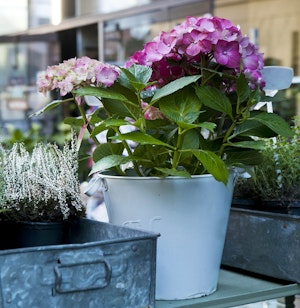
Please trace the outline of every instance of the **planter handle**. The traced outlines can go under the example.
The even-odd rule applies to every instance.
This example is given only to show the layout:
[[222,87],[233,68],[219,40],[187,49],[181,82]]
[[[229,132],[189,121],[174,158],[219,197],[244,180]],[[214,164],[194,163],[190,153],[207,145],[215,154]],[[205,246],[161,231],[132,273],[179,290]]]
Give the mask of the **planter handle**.
[[84,192],[88,197],[92,196],[100,190],[103,191],[107,191],[108,189],[106,182],[106,180],[99,174],[95,174],[91,180],[89,181],[87,186]]
[[[62,262],[62,259],[58,259],[60,264],[54,266],[55,282],[54,293],[65,293],[78,292],[96,289],[101,289],[106,287],[109,285],[111,278],[112,270],[111,266],[107,260],[102,256],[97,255],[97,258],[88,258],[88,260],[86,255],[82,255],[81,258],[77,258],[85,261],[75,261],[71,259],[65,263]],[[88,276],[83,279],[78,279],[80,274],[82,277],[82,273],[84,273]],[[103,271],[99,271],[101,265],[105,266],[104,267],[104,276],[102,272]],[[85,265],[86,269],[82,270]],[[96,268],[92,265],[96,265]]]
[[108,185],[106,179],[102,177],[100,177],[101,181],[101,190],[104,192],[108,191]]
[[235,186],[236,181],[240,178],[251,178],[251,175],[243,168],[234,168],[234,178],[233,182]]

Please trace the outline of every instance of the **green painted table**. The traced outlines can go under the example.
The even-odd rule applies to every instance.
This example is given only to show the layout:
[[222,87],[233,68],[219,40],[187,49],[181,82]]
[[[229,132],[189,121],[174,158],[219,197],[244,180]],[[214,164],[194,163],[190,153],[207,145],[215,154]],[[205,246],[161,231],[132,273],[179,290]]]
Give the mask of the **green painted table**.
[[187,308],[210,307],[218,308],[231,307],[273,299],[300,294],[300,284],[294,283],[282,283],[272,282],[259,278],[252,277],[242,274],[222,269],[220,273],[218,288],[216,292],[208,296],[195,299],[170,301],[156,301],[156,308],[176,308],[183,307]]

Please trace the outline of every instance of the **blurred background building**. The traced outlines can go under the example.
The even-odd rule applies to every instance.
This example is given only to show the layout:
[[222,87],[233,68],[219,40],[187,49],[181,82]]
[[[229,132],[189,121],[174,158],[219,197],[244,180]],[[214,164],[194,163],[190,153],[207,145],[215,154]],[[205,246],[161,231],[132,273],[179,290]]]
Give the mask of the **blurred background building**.
[[[163,30],[168,30],[188,16],[198,16],[208,13],[229,19],[235,24],[239,24],[243,33],[248,35],[253,42],[257,43],[265,54],[266,64],[289,66],[294,68],[295,75],[299,75],[300,44],[299,40],[300,26],[299,20],[300,12],[300,0],[163,0],[123,0],[16,0],[12,1],[0,0],[0,128],[4,134],[8,123],[27,131],[34,119],[27,116],[39,109],[52,98],[37,93],[35,85],[38,72],[45,69],[48,65],[52,65],[72,57],[87,56],[116,64],[122,65],[134,51],[142,48],[144,43]],[[298,112],[298,88],[296,84],[289,92],[285,92],[277,109],[289,119]],[[55,120],[59,121],[59,114],[42,116],[37,120],[41,122],[44,134],[49,134],[54,130]]]

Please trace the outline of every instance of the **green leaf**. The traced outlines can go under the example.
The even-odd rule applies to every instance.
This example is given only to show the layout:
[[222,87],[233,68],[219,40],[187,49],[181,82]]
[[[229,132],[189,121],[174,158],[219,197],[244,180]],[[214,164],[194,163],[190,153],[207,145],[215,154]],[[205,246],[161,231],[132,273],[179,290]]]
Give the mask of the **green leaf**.
[[[199,132],[195,130],[188,130],[184,135],[183,140],[182,149],[198,149],[199,147]],[[184,151],[183,153],[180,155],[184,155]]]
[[110,137],[110,139],[115,140],[130,140],[134,142],[139,142],[137,143],[144,144],[159,145],[164,146],[170,148],[174,150],[174,147],[160,140],[155,138],[150,135],[140,132],[134,131],[136,132],[132,132],[124,134],[123,134],[116,136]]
[[132,161],[132,157],[119,155],[108,155],[97,161],[93,166],[89,174],[90,175],[97,172],[102,172],[111,168],[122,165],[123,164],[130,163],[128,162]]
[[184,170],[180,170],[165,168],[154,168],[167,176],[175,176],[182,177],[191,178],[191,177],[190,173]]
[[198,117],[200,112],[201,104],[198,98],[191,89],[187,88],[186,87],[185,91],[181,91],[180,93],[176,93],[162,99],[159,104],[160,111],[169,119],[174,122],[178,124],[182,123],[184,126],[184,123],[191,124],[196,121]]
[[116,115],[121,118],[129,117],[135,119],[139,116],[139,111],[141,107],[127,102],[121,102],[117,100],[105,99],[102,100],[102,101],[105,108],[108,114],[111,114]]
[[130,125],[133,127],[132,123],[122,119],[114,119],[110,118],[110,119],[103,120],[99,125],[95,126],[91,134],[92,137],[108,129],[112,129],[116,127],[117,128],[124,125]]
[[212,109],[223,113],[230,116],[232,119],[232,108],[231,103],[227,96],[219,90],[215,88],[208,86],[203,86],[201,87],[196,87],[196,93],[198,96],[202,104]]
[[281,117],[274,113],[262,112],[260,112],[255,115],[247,119],[250,121],[256,121],[266,126],[272,130],[279,135],[286,137],[291,137],[293,136],[293,132],[287,122],[284,121]]
[[152,99],[150,103],[152,104],[162,98],[176,92],[177,91],[187,86],[188,85],[193,83],[197,81],[201,76],[202,75],[195,75],[193,76],[188,76],[182,77],[173,81],[169,83],[163,87],[157,90]]
[[214,153],[210,151],[200,150],[192,150],[192,152],[196,158],[200,161],[206,170],[218,181],[222,182],[226,185],[228,180],[229,174],[228,170],[224,162]]
[[248,84],[248,82],[244,74],[240,74],[237,80],[237,82],[236,91],[240,102],[243,102],[247,100],[249,96],[250,92],[250,88]]
[[256,89],[255,91],[251,91],[249,95],[249,99],[247,103],[249,107],[250,106],[255,106],[258,102],[262,101],[261,99],[261,95],[262,93],[260,89]]
[[113,154],[104,157],[98,161],[94,164],[91,170],[90,175],[97,172],[102,172],[112,168],[115,167],[130,163],[130,162],[135,161],[143,161],[148,162],[150,161],[141,157],[130,155],[132,156],[125,156]]
[[209,122],[201,122],[203,123],[199,123],[199,126],[208,130],[209,131],[213,132],[217,125],[215,124],[217,123]]
[[[148,66],[143,65],[133,64],[133,65],[128,68],[129,69],[121,68],[121,71],[127,76],[130,81],[138,82],[138,83],[146,85],[149,81],[152,75],[152,68]],[[128,74],[129,71],[132,74]]]
[[30,117],[37,116],[45,112],[55,108],[65,102],[72,101],[73,101],[73,98],[65,100],[55,100],[51,102],[44,107],[38,111],[30,115]]
[[132,125],[131,123],[123,119],[115,119],[111,118],[106,120],[105,120],[101,123],[105,124],[106,127],[117,127],[125,125]]
[[245,148],[249,148],[258,150],[262,150],[264,148],[265,144],[265,142],[261,140],[255,140],[251,141],[241,141],[227,144],[232,147]]
[[237,166],[248,165],[252,166],[253,165],[257,165],[261,163],[262,159],[262,155],[259,151],[253,150],[245,150],[237,149],[236,151],[232,151],[226,152],[226,163],[229,165],[233,165]]
[[234,132],[229,138],[229,140],[239,136],[258,136],[256,137],[267,138],[274,137],[277,135],[272,130],[260,123],[256,121],[249,121],[247,120],[241,124],[237,125]]
[[66,124],[73,126],[82,126],[83,122],[83,120],[81,116],[79,117],[66,117],[63,122]]
[[139,92],[141,91],[147,86],[152,74],[152,70],[151,67],[147,66],[139,65],[135,64],[128,68],[120,68],[120,74],[118,78],[118,82],[123,86],[134,91]]
[[117,100],[121,101],[126,102],[128,101],[126,97],[122,94],[119,92],[117,92],[113,91],[111,87],[106,88],[98,87],[94,87],[86,86],[88,87],[83,87],[73,91],[73,93],[77,96],[95,96],[101,98],[105,98]]
[[101,107],[102,108],[97,108],[94,112],[90,113],[89,116],[90,118],[89,123],[93,125],[97,124],[108,117],[107,116],[105,109]]
[[91,133],[91,137],[94,137],[106,130],[107,130],[107,128],[105,124],[103,123],[100,124],[94,127]]
[[211,122],[203,122],[195,124],[194,124],[179,122],[178,125],[184,129],[202,128],[204,128],[212,132],[213,132],[216,126],[216,124]]
[[96,162],[107,156],[114,155],[122,155],[124,148],[122,144],[120,143],[105,143],[98,145],[95,149],[93,153],[93,161]]

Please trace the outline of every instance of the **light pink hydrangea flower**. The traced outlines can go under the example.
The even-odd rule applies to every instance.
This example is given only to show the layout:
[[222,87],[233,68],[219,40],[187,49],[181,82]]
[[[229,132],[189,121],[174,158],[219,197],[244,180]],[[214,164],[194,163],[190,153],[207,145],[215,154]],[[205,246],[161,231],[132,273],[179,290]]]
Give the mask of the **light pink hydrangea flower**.
[[56,89],[60,91],[61,97],[83,86],[92,85],[97,86],[110,87],[115,81],[119,75],[118,71],[116,67],[108,64],[105,64],[97,60],[86,57],[79,58],[73,58],[65,61],[57,65],[49,66],[45,72],[39,74],[37,81],[38,90],[43,93]]
[[165,118],[163,114],[162,113],[159,108],[152,106],[148,107],[150,106],[147,103],[143,102],[142,101],[141,105],[144,112],[144,117],[146,120],[150,120],[163,119]]

